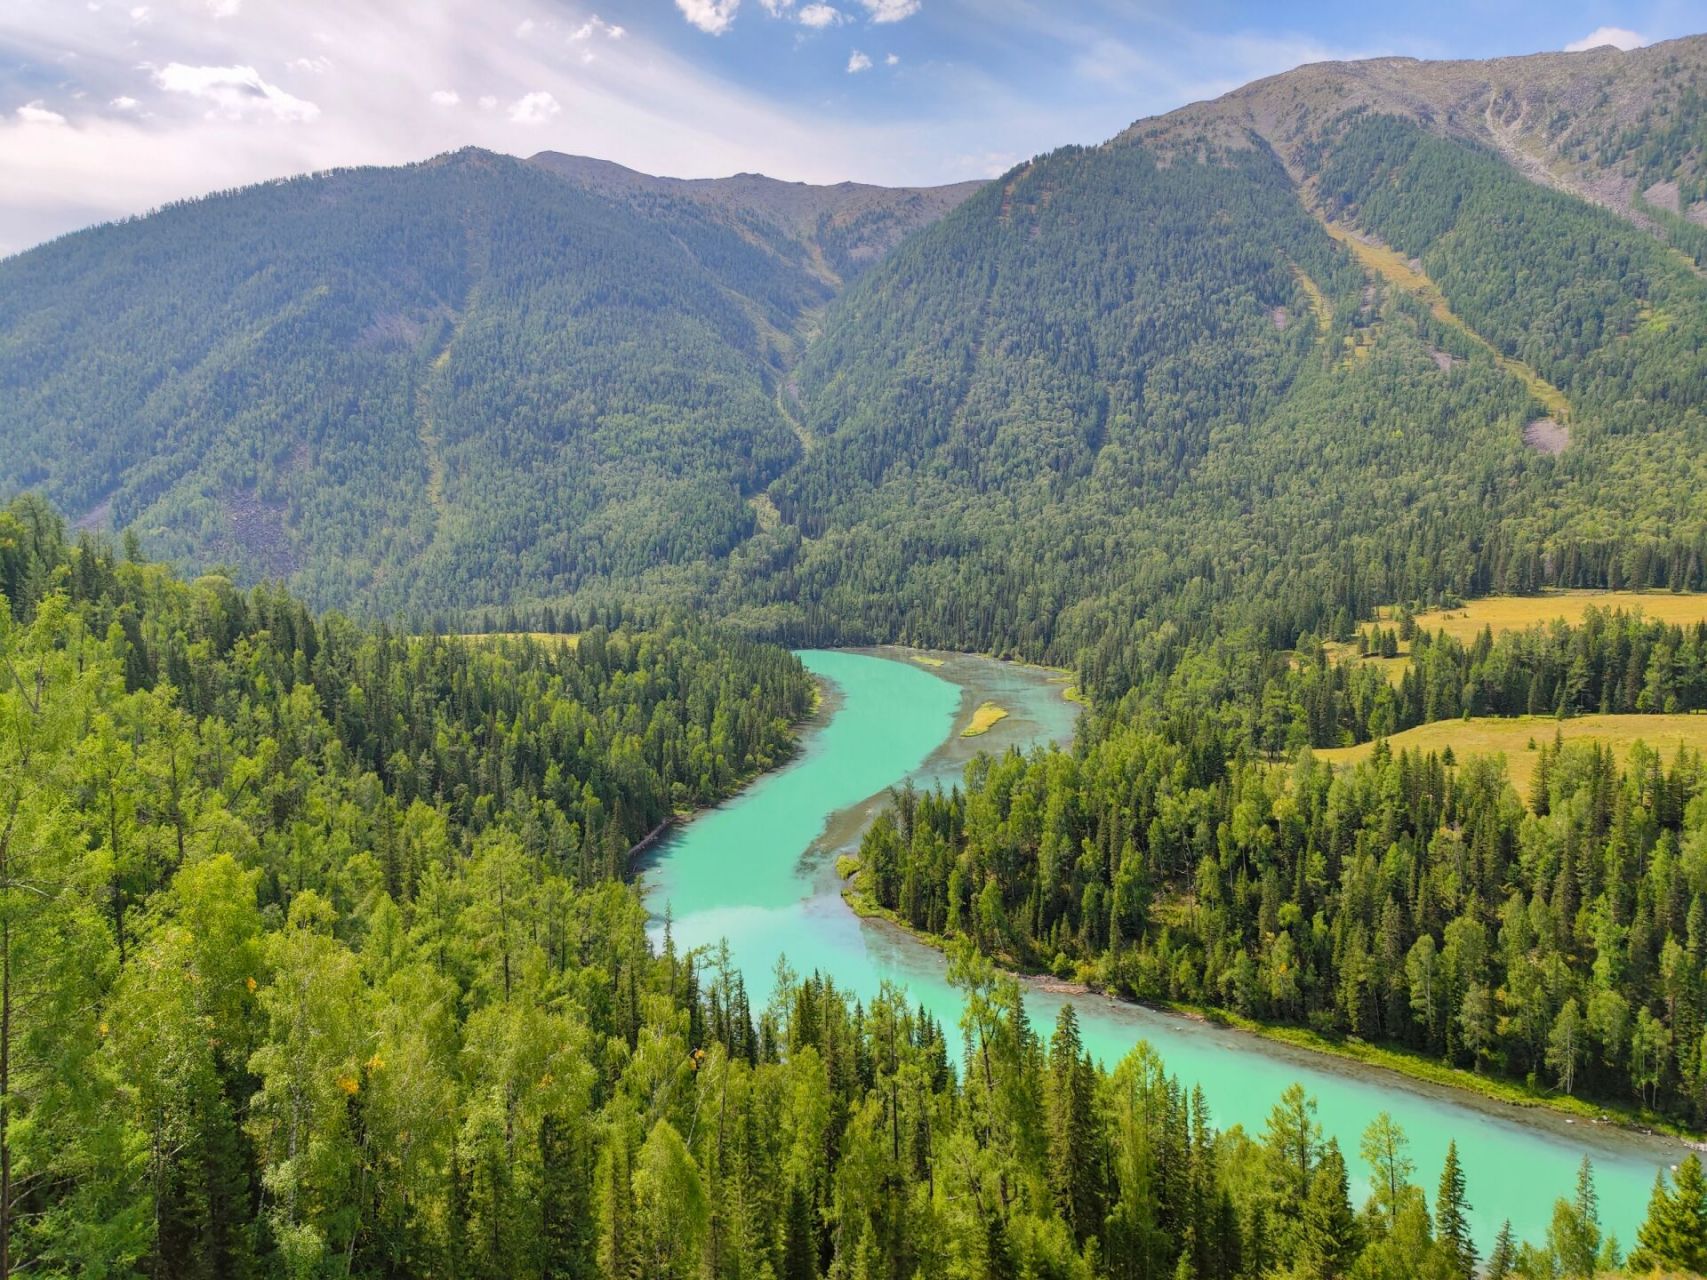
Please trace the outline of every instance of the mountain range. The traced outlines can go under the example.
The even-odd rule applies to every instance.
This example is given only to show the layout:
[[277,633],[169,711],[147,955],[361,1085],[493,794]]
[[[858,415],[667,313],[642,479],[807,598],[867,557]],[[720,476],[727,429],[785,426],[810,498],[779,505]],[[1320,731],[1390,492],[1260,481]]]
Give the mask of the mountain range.
[[493,625],[639,617],[680,606],[710,610],[758,633],[795,640],[907,640],[1081,661],[1113,672],[1214,616],[1290,641],[1303,629],[1340,630],[1379,601],[1551,584],[1707,586],[1707,37],[1641,48],[1437,64],[1397,58],[1307,66],[1131,127],[1098,147],[1062,147],[989,182],[914,189],[648,177],[603,161],[546,152],[525,160],[470,149],[401,168],[334,171],[212,196],[67,236],[0,263],[0,496],[33,488],[89,531],[133,530],[146,548],[193,569],[287,579],[316,604]]

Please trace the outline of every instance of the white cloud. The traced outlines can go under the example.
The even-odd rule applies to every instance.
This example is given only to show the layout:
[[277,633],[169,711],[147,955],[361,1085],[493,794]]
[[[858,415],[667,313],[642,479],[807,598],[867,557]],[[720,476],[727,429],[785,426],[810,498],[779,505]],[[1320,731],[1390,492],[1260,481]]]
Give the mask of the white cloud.
[[892,67],[898,65],[901,60],[898,54],[892,53],[888,53],[885,57],[885,65]]
[[301,57],[289,60],[286,64],[287,69],[314,74],[323,74],[331,70],[334,65],[330,58],[324,55],[310,57]]
[[918,13],[922,5],[922,0],[859,0],[875,23],[889,23],[899,21]]
[[872,60],[862,52],[855,50],[849,58],[846,69],[849,74],[855,74],[869,69],[872,65]]
[[216,19],[229,18],[237,15],[241,8],[242,0],[207,0],[207,8],[210,15]]
[[792,7],[794,0],[759,0],[761,7],[773,18],[782,16],[786,11]]
[[548,91],[535,91],[525,95],[509,106],[509,119],[514,123],[528,125],[542,124],[561,113],[562,108],[554,96]]
[[602,34],[611,39],[622,39],[626,34],[626,29],[619,25],[615,25],[604,21],[595,13],[584,23],[570,34],[570,41],[585,41],[597,34]]
[[[593,11],[616,12],[610,0],[558,0],[456,1],[413,7],[409,24],[397,22],[397,0],[246,0],[238,17],[215,23],[204,0],[106,0],[92,17],[85,0],[0,0],[0,256],[81,226],[221,189],[334,167],[403,164],[468,145],[526,153],[572,121],[573,149],[651,172],[703,178],[756,170],[810,182],[855,181],[911,185],[953,181],[1003,169],[1020,157],[1068,142],[1095,143],[1134,119],[1222,89],[1219,78],[1246,80],[1315,58],[1355,56],[1349,49],[1312,47],[1299,38],[1209,36],[1151,16],[1115,24],[1082,15],[1116,6],[1042,5],[1036,0],[989,0],[988,19],[1007,41],[1035,47],[1039,74],[1019,78],[968,53],[931,69],[938,92],[902,120],[851,110],[846,96],[791,90],[763,75],[736,75],[704,65],[705,44],[641,28],[569,41]],[[255,68],[258,78],[311,101],[318,114],[308,127],[249,85],[247,109],[226,110],[202,96],[156,89],[151,78],[171,60],[192,68]],[[1150,56],[1134,78],[1071,84],[1077,62],[1112,27]],[[741,7],[749,21],[813,36],[796,22],[807,3],[827,3],[863,23],[871,16],[862,0],[777,0],[774,20],[762,0]],[[511,123],[508,107],[530,92],[549,92],[561,113],[533,129]],[[62,128],[28,122],[15,109],[38,96],[68,121]],[[894,41],[884,32],[859,38],[877,69]],[[330,55],[337,67],[313,77],[287,65]],[[434,107],[433,92],[459,92],[458,109]],[[133,27],[130,9],[151,4],[148,27]],[[134,112],[105,105],[120,95],[141,99]],[[516,41],[515,26],[531,17],[534,39]],[[1365,52],[1444,53],[1416,45]],[[840,42],[817,56],[848,58]]]
[[1564,52],[1582,52],[1608,45],[1627,51],[1646,46],[1650,42],[1638,33],[1625,28],[1601,26],[1580,40],[1574,41],[1564,46]]
[[845,20],[841,12],[828,4],[822,3],[811,3],[806,5],[799,11],[798,20],[801,24],[810,28],[820,29],[839,24]]
[[433,91],[430,95],[430,100],[434,105],[442,107],[455,107],[461,103],[460,95],[456,90],[440,89]]
[[130,17],[134,23],[140,24],[148,22],[151,17],[151,9],[147,6],[138,6],[132,8],[129,12]]
[[162,89],[200,99],[212,105],[210,114],[233,120],[251,116],[270,117],[279,121],[306,122],[315,120],[321,113],[317,104],[297,98],[264,80],[252,66],[193,66],[174,62],[154,72],[155,83]]
[[138,100],[130,96],[120,95],[110,100],[109,106],[120,111],[131,112],[137,109],[139,105]]
[[519,39],[525,39],[532,33],[535,28],[535,22],[531,19],[523,19],[514,29],[514,36]]
[[690,24],[711,35],[721,35],[731,27],[741,0],[676,0],[677,7]]
[[1019,163],[1022,157],[1011,152],[985,152],[974,154],[966,154],[955,157],[954,166],[962,171],[975,173],[979,177],[994,178],[1002,175]]
[[53,126],[64,126],[67,122],[66,117],[46,107],[42,100],[38,99],[17,108],[16,117],[23,123]]

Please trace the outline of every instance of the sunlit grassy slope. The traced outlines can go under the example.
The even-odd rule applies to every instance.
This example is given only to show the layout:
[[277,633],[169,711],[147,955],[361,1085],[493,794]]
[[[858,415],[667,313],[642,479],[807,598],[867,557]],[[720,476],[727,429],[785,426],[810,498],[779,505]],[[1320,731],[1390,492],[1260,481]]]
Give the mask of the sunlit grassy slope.
[[[1707,749],[1707,714],[1629,715],[1592,715],[1558,720],[1552,716],[1482,717],[1433,722],[1396,734],[1387,740],[1394,753],[1404,750],[1443,751],[1449,747],[1460,762],[1473,755],[1504,754],[1513,783],[1526,798],[1541,745],[1558,735],[1564,742],[1596,740],[1611,746],[1621,765],[1636,742],[1644,742],[1670,760],[1681,745],[1696,750]],[[1317,750],[1318,759],[1347,765],[1368,758],[1375,748],[1374,742],[1351,747]]]
[[1485,625],[1496,633],[1523,629],[1561,619],[1573,624],[1580,622],[1589,608],[1634,612],[1639,609],[1647,618],[1681,625],[1707,621],[1707,594],[1695,593],[1609,591],[1554,591],[1532,596],[1494,596],[1470,601],[1458,609],[1430,611],[1417,616],[1418,626],[1433,632],[1443,630],[1459,640],[1472,641]]
[[[1681,626],[1707,621],[1707,593],[1572,591],[1549,591],[1533,596],[1494,596],[1473,600],[1456,609],[1427,611],[1416,616],[1418,628],[1431,633],[1443,632],[1464,643],[1471,643],[1485,626],[1497,635],[1562,620],[1573,625],[1580,623],[1589,608],[1641,613],[1648,618]],[[1381,667],[1396,686],[1409,664],[1410,644],[1400,641],[1396,657],[1359,656],[1355,643],[1329,643],[1326,648],[1333,662],[1359,662]],[[1395,608],[1384,609],[1382,626],[1391,626],[1397,617]]]

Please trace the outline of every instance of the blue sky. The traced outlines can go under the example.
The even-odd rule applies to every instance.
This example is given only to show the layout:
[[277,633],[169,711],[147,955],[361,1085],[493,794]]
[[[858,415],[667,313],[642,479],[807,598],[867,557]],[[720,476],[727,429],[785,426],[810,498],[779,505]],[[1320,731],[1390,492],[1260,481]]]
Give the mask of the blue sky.
[[1105,138],[1135,120],[1313,60],[1384,55],[1467,58],[1563,49],[1598,33],[1622,45],[1651,42],[1707,29],[1702,0],[1392,3],[1255,3],[1213,0],[388,0],[3,0],[0,24],[0,253],[14,252],[56,233],[214,189],[348,163],[400,163],[470,143],[525,156],[546,148],[604,157],[648,171],[698,177],[746,170],[811,181],[936,182],[991,175],[1042,149]]

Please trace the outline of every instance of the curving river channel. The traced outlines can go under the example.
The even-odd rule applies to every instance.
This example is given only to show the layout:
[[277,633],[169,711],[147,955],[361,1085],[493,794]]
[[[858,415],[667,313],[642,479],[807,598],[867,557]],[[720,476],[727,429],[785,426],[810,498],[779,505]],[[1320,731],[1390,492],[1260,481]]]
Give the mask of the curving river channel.
[[[1077,711],[1048,672],[962,655],[935,655],[938,667],[923,666],[900,651],[802,651],[799,656],[825,689],[824,708],[802,735],[802,750],[791,763],[672,833],[648,859],[641,882],[658,932],[667,908],[678,947],[687,948],[727,940],[756,1010],[768,1001],[779,956],[800,974],[820,970],[865,999],[887,978],[903,984],[949,1028],[958,1026],[959,999],[946,982],[943,956],[887,924],[856,918],[840,897],[834,857],[855,844],[889,787],[911,778],[922,787],[956,782],[973,753],[1070,738]],[[1361,1132],[1379,1111],[1389,1111],[1410,1138],[1419,1181],[1431,1194],[1449,1138],[1456,1139],[1466,1172],[1474,1229],[1484,1257],[1503,1219],[1510,1218],[1519,1239],[1541,1240],[1555,1199],[1570,1194],[1581,1156],[1593,1158],[1603,1223],[1629,1249],[1659,1168],[1682,1158],[1682,1144],[1496,1103],[1234,1031],[1098,997],[1054,995],[1031,983],[1026,998],[1033,1025],[1046,1035],[1064,998],[1076,1001],[1086,1047],[1110,1066],[1143,1039],[1183,1081],[1201,1085],[1217,1125],[1258,1131],[1281,1090],[1296,1079],[1317,1099],[1324,1135],[1336,1137],[1352,1166],[1354,1202],[1368,1193],[1358,1152]],[[959,737],[974,708],[988,698],[1011,713],[981,738]]]

